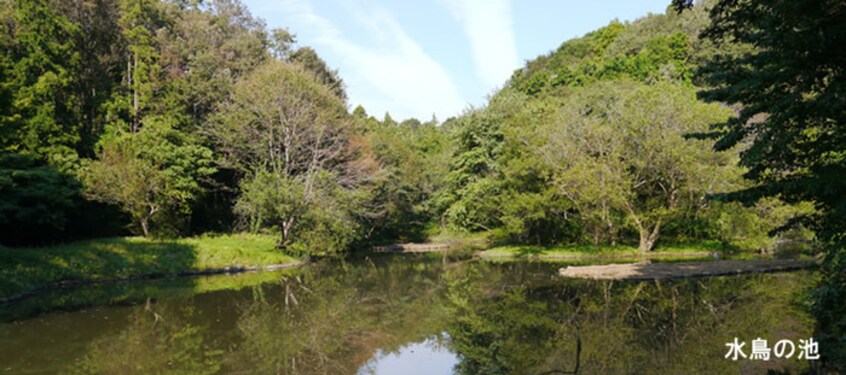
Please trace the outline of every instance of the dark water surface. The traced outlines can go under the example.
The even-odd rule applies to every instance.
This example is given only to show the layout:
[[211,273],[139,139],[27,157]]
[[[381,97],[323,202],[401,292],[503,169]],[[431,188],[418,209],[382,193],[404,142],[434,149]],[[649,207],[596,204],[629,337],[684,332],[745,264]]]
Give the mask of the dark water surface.
[[438,256],[396,255],[365,259],[321,262],[294,270],[100,285],[53,291],[13,304],[0,305],[0,373],[103,373],[107,374],[202,373],[380,374],[505,373],[531,374],[552,373],[609,374],[660,374],[787,373],[798,373],[808,368],[808,362],[794,358],[763,361],[725,359],[726,345],[736,337],[747,342],[760,337],[770,341],[807,339],[813,333],[813,320],[802,310],[802,295],[816,277],[809,271],[773,274],[704,278],[662,282],[619,282],[560,279],[555,272],[562,264],[538,263],[492,263],[442,258]]

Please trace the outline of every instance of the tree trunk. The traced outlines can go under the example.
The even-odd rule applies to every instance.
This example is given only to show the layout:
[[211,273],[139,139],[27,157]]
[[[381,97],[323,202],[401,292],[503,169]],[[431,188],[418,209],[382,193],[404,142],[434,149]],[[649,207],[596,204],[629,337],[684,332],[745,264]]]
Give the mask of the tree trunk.
[[638,251],[645,252],[651,251],[654,244],[654,242],[650,240],[650,232],[646,230],[642,230],[640,233],[640,239]]
[[[132,133],[137,133],[139,126],[139,101],[138,84],[137,80],[133,80],[134,87],[132,87],[133,91],[133,112]],[[133,57],[135,74],[138,74],[138,59],[137,54],[133,54]]]
[[146,217],[140,219],[140,223],[144,237],[149,237],[149,229],[148,218]]
[[652,229],[651,232],[648,228],[644,228],[639,231],[640,237],[639,247],[639,251],[643,252],[647,252],[652,250],[657,240],[660,233],[661,221],[659,220]]
[[600,228],[597,224],[594,229],[593,240],[593,244],[597,251],[600,249],[601,239],[601,235]]
[[158,210],[157,206],[152,203],[148,203],[149,211],[143,216],[139,219],[144,237],[149,237],[149,221]]
[[290,232],[293,226],[294,222],[294,218],[291,218],[282,222],[282,237],[279,246],[281,249],[285,249],[290,243]]

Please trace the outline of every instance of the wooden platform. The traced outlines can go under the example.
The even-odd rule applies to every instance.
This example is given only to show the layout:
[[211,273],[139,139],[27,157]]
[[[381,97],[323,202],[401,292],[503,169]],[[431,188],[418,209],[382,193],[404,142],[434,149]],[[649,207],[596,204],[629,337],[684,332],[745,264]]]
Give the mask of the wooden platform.
[[694,277],[733,275],[749,273],[782,272],[814,267],[816,263],[809,260],[725,260],[721,261],[687,262],[614,264],[587,266],[572,266],[560,269],[559,274],[564,277],[610,280],[649,280]]
[[375,252],[388,253],[410,253],[433,252],[445,251],[449,249],[449,244],[421,244],[409,243],[407,244],[395,244],[383,246],[375,246],[371,249]]

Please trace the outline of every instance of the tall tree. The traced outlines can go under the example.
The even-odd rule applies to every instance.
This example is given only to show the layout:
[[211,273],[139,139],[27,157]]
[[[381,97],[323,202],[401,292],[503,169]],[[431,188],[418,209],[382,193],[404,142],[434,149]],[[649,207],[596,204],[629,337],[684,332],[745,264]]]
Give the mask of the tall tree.
[[448,166],[448,139],[446,133],[433,122],[420,123],[417,119],[406,120],[399,124],[393,123],[382,123],[371,117],[367,117],[362,107],[358,107],[353,114],[357,128],[366,133],[366,142],[373,151],[384,171],[376,179],[373,199],[369,202],[375,214],[370,216],[366,232],[370,241],[397,241],[421,240],[424,235],[423,231],[435,215],[431,199],[440,188]]
[[[846,368],[846,278],[846,181],[842,178],[846,173],[846,104],[846,38],[846,4],[838,0],[720,0],[711,10],[711,24],[701,35],[717,44],[738,43],[747,47],[747,53],[739,55],[719,55],[708,63],[702,72],[712,87],[703,93],[703,98],[739,105],[740,112],[718,129],[722,134],[716,146],[719,150],[749,144],[742,154],[741,163],[750,169],[746,176],[758,185],[736,193],[729,197],[750,203],[764,196],[777,196],[789,202],[813,201],[818,209],[818,215],[806,218],[816,229],[823,246],[822,284],[816,292],[814,308],[820,324],[821,351],[831,364]],[[693,1],[673,0],[678,10],[691,6]]]
[[328,86],[337,97],[346,103],[347,97],[344,83],[337,70],[330,69],[324,60],[318,56],[315,50],[310,47],[301,47],[289,55],[289,61],[301,64],[308,70],[315,74],[319,81]]
[[445,187],[437,199],[444,223],[453,228],[474,231],[489,230],[499,225],[499,203],[492,198],[498,196],[502,186],[501,172],[497,160],[503,152],[503,136],[501,126],[501,115],[484,109],[475,109],[467,112],[450,125],[455,129],[451,135],[454,145],[453,154],[450,161],[450,170],[445,179]]
[[51,6],[51,2],[46,0],[5,2],[5,11],[12,11],[11,17],[5,16],[3,27],[8,33],[0,41],[3,52],[0,91],[7,91],[7,107],[0,111],[0,122],[2,138],[2,150],[29,153],[43,157],[65,169],[77,158],[76,147],[79,141],[80,118],[76,105],[78,100],[73,91],[80,60],[74,41],[79,32],[79,27]]
[[[237,84],[230,100],[224,107],[215,121],[212,137],[228,162],[248,175],[243,184],[244,193],[239,203],[239,210],[257,226],[262,222],[278,228],[281,233],[280,246],[290,250],[297,241],[328,252],[341,251],[351,239],[357,207],[354,203],[356,190],[378,165],[371,159],[365,158],[366,150],[358,147],[352,132],[353,128],[343,103],[331,90],[300,65],[272,60]],[[337,238],[340,242],[328,241]]]
[[639,250],[651,251],[668,220],[685,204],[696,204],[708,194],[721,191],[726,173],[722,168],[732,168],[730,153],[713,153],[706,141],[685,139],[685,134],[704,131],[710,124],[727,118],[727,109],[698,102],[690,89],[667,83],[646,86],[623,81],[588,86],[563,106],[559,121],[548,131],[549,143],[539,151],[555,171],[554,181],[564,194],[574,202],[585,219],[595,218],[612,233],[620,225],[619,216],[633,225],[639,236]]
[[160,52],[159,64],[162,68],[166,94],[160,98],[169,111],[187,115],[185,130],[201,125],[226,98],[236,81],[244,77],[269,57],[267,49],[269,41],[262,21],[254,18],[243,4],[233,0],[213,0],[187,7],[173,22],[172,26],[160,31],[157,38]]
[[80,139],[77,150],[81,157],[93,157],[95,153],[95,146],[101,134],[110,120],[102,107],[109,101],[115,88],[119,87],[125,67],[123,62],[124,48],[119,24],[120,12],[117,0],[70,0],[52,2],[57,11],[67,16],[79,29],[73,41],[80,58],[79,67],[75,73],[75,83],[72,89],[77,100],[80,125]]
[[144,116],[153,103],[153,99],[160,84],[161,67],[158,63],[159,55],[155,36],[163,21],[157,9],[159,5],[158,1],[150,0],[121,0],[121,17],[119,22],[128,47],[126,53],[126,72],[125,79],[128,96],[123,104],[128,108],[130,132],[134,133],[139,130]]

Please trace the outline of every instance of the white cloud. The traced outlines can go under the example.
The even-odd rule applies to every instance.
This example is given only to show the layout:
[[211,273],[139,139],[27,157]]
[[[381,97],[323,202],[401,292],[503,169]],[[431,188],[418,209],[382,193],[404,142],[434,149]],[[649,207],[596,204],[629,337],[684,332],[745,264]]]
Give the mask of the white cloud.
[[316,14],[305,0],[286,0],[281,3],[295,24],[292,28],[305,43],[329,49],[343,61],[328,61],[331,66],[338,68],[347,85],[347,89],[352,105],[362,104],[369,113],[378,117],[388,111],[397,119],[416,117],[422,120],[429,119],[434,112],[440,119],[457,114],[465,107],[467,102],[459,93],[458,89],[444,68],[425,53],[416,41],[409,37],[391,14],[379,8],[369,9],[365,12],[357,12],[355,19],[368,33],[373,42],[363,45],[352,42],[326,19]]
[[519,65],[519,61],[514,34],[509,0],[444,0],[445,4],[449,8],[456,19],[461,22],[472,49],[474,60],[479,78],[490,88],[501,86]]

